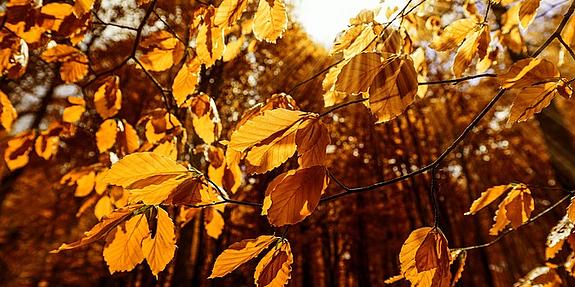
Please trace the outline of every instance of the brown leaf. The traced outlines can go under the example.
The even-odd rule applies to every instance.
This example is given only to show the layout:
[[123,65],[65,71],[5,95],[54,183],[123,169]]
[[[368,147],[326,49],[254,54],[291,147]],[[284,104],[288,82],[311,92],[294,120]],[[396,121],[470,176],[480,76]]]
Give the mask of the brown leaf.
[[287,241],[281,241],[279,246],[269,251],[260,261],[256,267],[254,278],[257,287],[282,287],[286,285],[291,275],[291,265],[293,262],[293,256],[291,252],[290,246]]

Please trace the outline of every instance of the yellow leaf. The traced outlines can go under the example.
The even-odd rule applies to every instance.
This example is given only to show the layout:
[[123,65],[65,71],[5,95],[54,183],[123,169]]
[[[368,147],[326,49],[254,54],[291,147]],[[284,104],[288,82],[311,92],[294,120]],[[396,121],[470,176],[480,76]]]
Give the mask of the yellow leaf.
[[200,202],[209,196],[201,194],[206,190],[196,187],[205,185],[203,177],[199,176],[198,172],[190,171],[170,158],[152,152],[131,153],[114,164],[107,173],[104,179],[107,183],[122,186],[130,192],[130,202],[137,202],[141,201],[146,204],[153,205],[159,204],[164,202],[167,204],[195,204]]
[[77,97],[68,97],[67,100],[72,105],[65,108],[63,112],[62,119],[65,122],[70,123],[74,123],[78,121],[79,121],[86,109],[85,108],[85,102],[83,98]]
[[134,216],[123,223],[117,226],[113,232],[109,233],[106,239],[107,243],[104,248],[103,255],[111,274],[120,271],[130,271],[138,264],[143,261],[144,257],[141,245],[144,239],[150,235],[150,231],[148,225],[145,214],[140,214]]
[[248,0],[223,0],[217,8],[215,13],[214,22],[213,20],[215,26],[232,26],[236,21],[240,19],[243,13],[247,7]]
[[156,229],[152,236],[149,236],[144,239],[142,243],[142,250],[145,258],[152,271],[153,275],[157,276],[164,269],[174,256],[176,248],[175,227],[167,212],[161,208],[156,208],[157,212],[156,221]]
[[198,84],[199,74],[201,67],[201,65],[197,58],[193,58],[193,59],[184,64],[178,72],[174,80],[172,87],[173,95],[176,102],[179,107],[187,100],[187,97],[195,92],[196,86]]
[[236,269],[241,265],[254,258],[260,254],[264,250],[278,239],[277,237],[268,235],[263,235],[253,239],[246,239],[231,245],[217,257],[213,267],[212,272],[209,278],[223,277],[224,276]]
[[540,112],[551,103],[551,102],[557,95],[557,84],[553,81],[548,83],[541,84],[534,86],[526,87],[517,92],[511,108],[508,120],[508,123],[522,122],[532,118],[535,114]]
[[570,220],[574,222],[575,222],[575,200],[572,199],[568,207],[567,211],[567,215]]
[[207,95],[203,93],[192,98],[190,102],[190,108],[192,115],[192,124],[197,135],[207,144],[211,144],[219,138],[222,128],[221,122],[219,116],[214,100]]
[[496,213],[495,223],[492,227],[489,232],[492,235],[498,235],[510,222],[513,228],[517,228],[528,220],[534,208],[534,201],[531,195],[531,191],[524,184],[514,184],[512,189],[509,192],[504,200],[500,204],[497,212]]
[[512,286],[517,287],[555,287],[564,286],[562,281],[555,269],[548,266],[542,266],[532,269],[528,274]]
[[134,205],[128,207],[116,210],[108,215],[102,218],[100,222],[93,227],[88,231],[84,233],[84,237],[77,241],[67,244],[63,244],[56,250],[50,251],[53,253],[57,253],[63,250],[75,249],[92,243],[104,238],[111,230],[115,228],[124,221],[128,218],[133,215],[134,211],[135,211],[144,205]]
[[498,185],[500,186],[495,186],[487,189],[486,191],[482,192],[480,197],[473,202],[470,208],[469,212],[465,213],[472,215],[476,213],[497,199],[506,192],[510,191],[514,187],[511,185]]
[[155,144],[162,140],[169,134],[171,134],[178,130],[181,126],[181,124],[175,116],[161,109],[155,109],[151,114],[144,117],[138,122],[142,123],[145,122],[145,135],[148,142],[152,144]]
[[8,97],[4,92],[0,91],[0,125],[8,132],[12,131],[11,130],[12,124],[17,117],[17,113],[13,106],[12,105]]
[[371,52],[365,52],[367,53],[362,53],[355,56],[342,68],[335,83],[335,90],[348,93],[357,94],[363,92],[367,92],[370,86],[378,74],[382,67],[382,63],[380,54]]
[[518,13],[519,20],[521,24],[521,26],[525,29],[530,25],[535,18],[538,9],[540,5],[540,0],[524,0],[519,3],[520,7]]
[[59,44],[41,53],[41,58],[47,62],[61,62],[60,75],[63,81],[69,83],[76,82],[82,79],[88,72],[88,59],[85,54],[73,47],[67,45]]
[[215,62],[217,60],[221,58],[223,54],[225,46],[224,39],[224,32],[222,28],[214,25],[213,20],[214,14],[214,10],[209,10],[204,17],[204,22],[198,29],[198,34],[196,40],[196,44],[197,46],[196,51],[198,59],[201,63],[205,64],[206,68],[212,66]]
[[319,165],[325,165],[326,149],[330,142],[329,132],[327,128],[317,116],[303,121],[300,125],[296,134],[296,141],[298,156],[298,162],[301,168],[309,167]]
[[403,245],[401,249],[399,258],[402,275],[411,282],[412,286],[449,286],[451,275],[449,271],[449,267],[451,259],[447,240],[441,231],[436,228],[424,227],[416,230],[411,233]]
[[140,44],[143,54],[139,58],[145,69],[149,71],[160,72],[164,71],[172,67],[174,63],[180,60],[183,54],[184,48],[182,43],[170,33],[165,30],[159,30],[145,37]]
[[217,209],[213,208],[205,209],[205,215],[204,219],[205,223],[205,228],[208,235],[209,236],[215,239],[218,239],[222,232],[225,222],[223,217],[221,213]]
[[113,147],[116,142],[117,132],[118,126],[115,119],[108,119],[103,122],[96,133],[96,142],[99,152],[101,153],[105,152]]
[[325,190],[329,182],[325,167],[321,166],[315,166],[296,170],[291,170],[276,177],[268,186],[262,209],[262,215],[267,215],[269,222],[275,226],[280,226],[298,223],[304,219],[314,211],[318,204],[321,196]]
[[534,84],[548,82],[550,78],[558,78],[560,75],[555,65],[550,61],[544,59],[532,58],[525,58],[514,63],[510,68],[508,72],[498,77],[503,88],[522,88],[530,86]]
[[456,77],[460,77],[463,73],[470,65],[473,58],[477,52],[481,36],[486,29],[477,29],[470,33],[469,33],[462,45],[458,49],[454,61],[452,68],[453,73]]
[[282,240],[279,247],[274,248],[267,253],[260,261],[256,267],[254,278],[257,287],[282,287],[286,285],[291,275],[291,265],[293,262],[293,255],[289,244],[286,240]]
[[225,63],[231,61],[237,57],[240,53],[245,40],[243,36],[240,37],[227,43],[225,47],[222,59]]
[[[208,150],[208,157],[210,164],[208,168],[208,177],[217,185],[223,187],[227,192],[235,193],[241,185],[243,179],[241,170],[237,162],[228,162],[225,158],[224,152],[221,148],[210,146]],[[233,150],[229,149],[228,152],[234,152]]]
[[392,57],[385,61],[381,70],[376,76],[369,89],[369,109],[376,115],[377,119],[376,123],[386,122],[403,113],[414,100],[418,90],[417,72],[415,70],[413,62],[409,56],[404,56],[400,57]]
[[473,18],[468,18],[455,21],[446,27],[440,37],[436,38],[430,45],[431,48],[437,51],[444,51],[451,50],[459,46],[464,41],[470,31],[471,32],[477,25],[477,19]]
[[260,103],[254,106],[245,112],[244,113],[241,118],[236,124],[235,130],[242,126],[249,120],[257,116],[263,115],[264,111],[271,110],[280,108],[290,110],[299,110],[296,102],[291,96],[284,93],[280,93],[278,94],[273,94],[270,98],[266,99],[265,103]]
[[73,10],[74,14],[78,17],[80,17],[84,15],[89,12],[90,12],[94,3],[94,0],[76,0],[74,3]]
[[119,85],[119,77],[115,76],[107,77],[103,84],[98,88],[94,95],[94,102],[96,110],[101,117],[105,119],[112,117],[118,113],[121,108],[122,100],[122,94]]
[[111,200],[110,197],[106,196],[102,196],[98,201],[95,206],[94,211],[95,216],[100,220],[105,216],[109,215],[113,210],[113,205]]
[[[38,155],[43,159],[48,160],[57,153],[60,141],[57,131],[61,130],[58,126],[54,127],[54,126],[46,130],[41,132],[39,136],[35,139],[35,150]],[[56,130],[56,133],[52,132]]]
[[35,134],[34,130],[29,132],[24,132],[20,134],[9,140],[6,148],[4,152],[4,159],[7,165],[10,170],[15,170],[24,166],[28,163],[29,159],[29,154],[33,147],[34,144]]
[[281,0],[260,0],[257,10],[253,18],[253,31],[255,38],[261,41],[264,40],[268,42],[275,43],[277,39],[281,37],[283,33],[287,28],[288,18],[285,3]]

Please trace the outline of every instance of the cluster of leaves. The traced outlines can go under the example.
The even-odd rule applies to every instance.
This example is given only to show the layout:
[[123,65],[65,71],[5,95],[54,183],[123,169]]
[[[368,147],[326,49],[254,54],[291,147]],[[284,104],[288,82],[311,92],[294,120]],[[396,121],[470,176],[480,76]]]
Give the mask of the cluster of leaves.
[[[87,113],[96,114],[99,121],[95,137],[100,162],[70,170],[60,182],[75,187],[74,196],[87,198],[78,214],[93,206],[99,222],[78,241],[60,246],[55,252],[78,248],[102,239],[107,241],[102,253],[111,273],[131,270],[145,259],[155,276],[174,258],[176,247],[176,225],[169,212],[177,209],[180,226],[190,221],[200,208],[204,208],[207,233],[216,239],[224,226],[222,213],[227,203],[261,206],[261,212],[273,227],[293,226],[311,215],[320,203],[331,180],[326,165],[326,150],[331,141],[329,129],[322,120],[327,113],[302,112],[290,95],[280,93],[249,109],[236,124],[228,141],[222,133],[222,124],[215,101],[208,94],[198,91],[201,74],[219,61],[230,61],[240,53],[249,39],[248,50],[258,41],[276,42],[288,27],[286,4],[281,0],[259,0],[252,18],[247,19],[248,0],[223,0],[219,6],[202,5],[196,9],[189,31],[194,41],[184,41],[174,33],[161,29],[142,36],[143,29],[156,1],[139,1],[146,9],[146,15],[138,29],[132,53],[121,65],[134,62],[155,82],[154,73],[165,72],[180,63],[168,94],[162,88],[166,108],[153,109],[133,123],[119,116],[124,108],[120,77],[111,69],[86,81],[97,85],[89,98],[69,97],[61,120],[40,131],[25,131],[10,138],[3,157],[10,170],[22,168],[29,162],[32,151],[45,161],[55,156],[62,140],[75,135]],[[387,122],[404,113],[417,99],[425,96],[427,89],[422,84],[428,71],[426,54],[457,49],[451,68],[454,76],[459,77],[467,71],[477,56],[476,71],[491,69],[500,45],[523,46],[518,26],[527,27],[535,17],[540,1],[522,0],[507,11],[509,19],[493,38],[487,15],[491,5],[509,6],[513,1],[490,1],[482,18],[474,4],[466,5],[466,17],[443,28],[437,16],[410,14],[411,1],[401,10],[385,11],[388,24],[377,21],[378,11],[364,11],[350,21],[350,25],[337,39],[331,53],[337,61],[326,74],[323,83],[325,107],[343,108],[348,96],[357,96],[374,115],[376,123]],[[16,79],[25,72],[29,46],[41,50],[41,60],[59,65],[59,78],[65,83],[80,83],[91,73],[88,57],[79,47],[91,24],[92,1],[78,1],[74,4],[52,3],[36,7],[25,1],[10,1],[7,5],[4,25],[8,32],[0,32],[2,42],[0,74]],[[446,238],[437,225],[413,230],[399,252],[401,274],[388,280],[407,279],[414,286],[452,286],[460,279],[466,259],[466,248],[450,249]],[[572,94],[571,80],[562,77],[556,64],[534,56],[513,62],[506,73],[497,76],[501,91],[511,90],[517,92],[508,118],[511,123],[528,120],[547,106],[558,95],[569,99]],[[256,267],[254,277],[256,286],[284,286],[289,281],[293,257],[289,242],[284,236],[264,235],[232,244],[217,258],[210,277],[222,277],[266,251]],[[488,188],[471,206],[468,214],[474,214],[505,195],[498,208],[490,235],[500,235],[529,223],[535,206],[529,188],[522,183]],[[230,198],[240,189],[244,176],[268,173],[281,167],[285,170],[268,183],[262,203],[246,202]],[[549,235],[547,257],[551,261],[567,241],[572,246],[575,206],[572,202],[566,216]],[[555,270],[561,265],[573,273],[574,257],[572,253],[568,260],[562,264],[551,263],[530,273],[523,281],[560,284]],[[188,162],[183,148],[191,131],[203,142],[201,151],[209,165],[205,174]],[[0,92],[0,124],[9,132],[17,115],[7,96]],[[437,34],[428,46],[422,39],[421,21]],[[182,110],[191,114],[191,128],[187,128],[177,117]],[[457,262],[458,267],[453,275],[449,267]],[[571,21],[567,29],[575,30],[575,22]]]

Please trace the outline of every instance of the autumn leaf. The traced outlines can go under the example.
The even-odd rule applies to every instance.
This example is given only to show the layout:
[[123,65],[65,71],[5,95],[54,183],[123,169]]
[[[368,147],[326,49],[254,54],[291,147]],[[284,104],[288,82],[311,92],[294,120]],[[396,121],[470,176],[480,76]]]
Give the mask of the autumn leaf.
[[135,215],[126,221],[116,226],[114,230],[107,235],[106,242],[107,242],[104,248],[103,255],[111,274],[120,271],[129,271],[144,260],[144,254],[141,245],[144,239],[150,235],[150,232],[145,214],[138,214],[140,215]]
[[192,95],[195,91],[197,83],[198,84],[200,69],[201,71],[201,64],[197,58],[193,58],[193,59],[185,63],[178,72],[175,77],[172,86],[172,92],[177,105],[180,106],[187,100],[189,95]]
[[11,130],[12,124],[17,117],[17,114],[8,97],[4,92],[0,91],[0,125],[2,125],[6,131],[10,132]]
[[235,130],[242,126],[249,120],[257,116],[261,116],[265,111],[270,110],[276,109],[299,110],[299,108],[296,102],[291,96],[284,93],[278,93],[280,94],[275,94],[270,97],[263,103],[259,103],[249,109],[245,111],[241,118],[236,124]]
[[224,32],[221,26],[219,27],[213,23],[215,10],[210,6],[203,18],[203,23],[199,26],[196,41],[196,51],[199,62],[208,67],[212,66],[215,62],[223,56],[225,46],[224,39]]
[[222,128],[221,121],[214,100],[206,94],[202,93],[190,99],[189,106],[192,116],[192,124],[197,135],[207,144],[211,144],[219,138]]
[[86,110],[85,106],[85,102],[83,98],[77,97],[69,97],[68,96],[67,101],[72,105],[65,108],[62,115],[62,121],[70,123],[74,123],[80,120],[83,114]]
[[29,161],[29,153],[31,152],[34,145],[35,133],[34,131],[25,131],[16,136],[9,140],[6,148],[4,152],[4,159],[7,165],[10,170],[15,170],[25,166]]
[[525,121],[531,118],[537,113],[541,112],[544,108],[548,106],[555,97],[559,95],[568,98],[573,94],[573,90],[571,86],[567,84],[567,80],[560,77],[559,71],[553,63],[545,59],[527,58],[518,61],[510,67],[509,71],[498,78],[503,88],[518,90],[512,105],[508,122],[511,123]]
[[41,131],[35,141],[34,147],[37,155],[46,160],[48,160],[54,156],[55,156],[58,150],[60,141],[60,134],[63,134],[63,127],[56,122],[54,122],[45,130]]
[[242,184],[243,176],[238,163],[230,162],[227,160],[223,149],[212,146],[211,145],[208,149],[208,159],[210,162],[208,169],[208,177],[217,185],[223,187],[227,191],[234,194]]
[[140,209],[144,205],[134,205],[124,208],[116,210],[110,214],[102,218],[100,222],[93,227],[88,231],[84,233],[84,237],[77,241],[67,244],[63,244],[56,250],[51,251],[51,253],[57,253],[61,251],[66,250],[82,247],[97,241],[105,237],[108,233],[119,225],[133,215],[136,210]]
[[102,219],[105,216],[113,212],[113,204],[109,196],[102,196],[97,202],[94,208],[94,214],[98,220]]
[[114,119],[108,119],[101,124],[96,134],[96,142],[99,152],[102,153],[107,151],[115,145],[117,152],[121,155],[129,154],[137,150],[139,146],[139,138],[135,129],[128,123],[124,120],[117,121]]
[[326,156],[326,149],[330,142],[329,132],[327,128],[318,117],[305,119],[300,125],[296,134],[296,143],[298,155],[298,161],[300,168],[304,168],[319,165],[324,165]]
[[449,286],[451,277],[449,267],[451,259],[447,240],[441,231],[438,228],[424,227],[416,230],[411,233],[403,245],[400,252],[400,262],[401,272],[404,277],[411,282],[412,286]]
[[167,204],[197,204],[204,201],[210,202],[213,201],[205,187],[207,186],[202,176],[195,170],[191,171],[169,158],[153,152],[141,152],[131,154],[123,158],[114,164],[107,173],[104,179],[108,184],[118,185],[123,187],[130,192],[130,202],[142,202],[146,204],[153,205],[159,204],[164,202]]
[[98,88],[94,95],[94,103],[96,110],[101,117],[105,119],[112,117],[118,113],[121,108],[122,104],[122,93],[119,86],[119,77],[115,76],[110,76],[105,79],[103,84]]
[[268,42],[275,43],[277,39],[281,37],[283,33],[287,28],[287,24],[288,22],[286,6],[283,0],[260,0],[259,4],[253,19],[253,31],[255,38],[261,41],[263,40]]
[[[224,227],[225,223],[223,216],[219,210],[215,207],[211,207],[203,210],[205,211],[204,219],[204,223],[207,235],[215,239],[218,239],[222,232]],[[223,205],[219,205],[223,207]]]
[[321,166],[315,166],[296,170],[291,170],[276,177],[268,186],[264,200],[262,211],[262,215],[267,215],[269,222],[275,226],[281,226],[300,222],[313,212],[318,204],[321,196],[325,190],[329,182],[325,167]]
[[517,228],[528,220],[534,208],[534,202],[529,189],[524,184],[515,184],[509,192],[504,200],[500,204],[496,213],[495,222],[489,232],[492,235],[498,235],[510,222],[513,228]]
[[547,260],[554,258],[557,254],[563,247],[564,243],[569,240],[575,238],[573,234],[573,230],[575,227],[575,222],[570,219],[568,215],[566,215],[552,228],[547,237],[545,254]]
[[228,147],[239,152],[247,152],[246,159],[251,166],[250,171],[253,173],[262,173],[275,168],[284,162],[296,152],[295,134],[299,123],[307,113],[298,111],[294,111],[283,109],[266,110],[262,115],[253,118],[249,120],[232,134]]
[[521,26],[525,29],[530,25],[535,18],[538,9],[540,5],[541,0],[523,0],[518,4],[520,8],[519,7],[518,15]]
[[41,58],[47,62],[57,62],[61,63],[60,70],[60,76],[63,81],[69,83],[77,82],[86,76],[88,72],[88,59],[85,54],[73,47],[63,44],[59,44],[46,50],[41,54]]
[[481,194],[481,196],[473,202],[470,208],[469,212],[465,213],[472,215],[476,213],[480,210],[487,206],[497,199],[503,194],[508,192],[513,189],[513,185],[499,185],[501,186],[496,186],[489,188]]
[[176,250],[176,245],[175,227],[167,212],[161,208],[156,208],[157,214],[155,219],[156,223],[156,229],[151,235],[143,239],[142,246],[142,251],[146,260],[152,271],[153,275],[158,276],[158,273],[162,271],[173,258]]
[[244,11],[246,10],[248,2],[247,0],[223,0],[217,8],[215,14],[213,24],[217,26],[232,26],[236,21],[240,19]]
[[466,18],[464,19],[456,20],[446,27],[440,36],[433,41],[430,45],[431,48],[437,51],[446,51],[454,49],[461,45],[461,44],[466,38],[469,32],[471,32],[477,25],[477,19],[473,18]]
[[260,261],[256,267],[254,275],[254,279],[256,286],[263,287],[282,287],[286,285],[291,276],[291,265],[293,262],[293,255],[290,248],[289,242],[287,240],[283,240],[278,243],[279,247],[271,249]]
[[160,72],[167,70],[173,66],[175,62],[179,61],[183,55],[184,49],[183,44],[169,32],[164,30],[160,30],[155,32],[154,32],[147,36],[141,41],[140,46],[142,54],[139,58],[144,68],[149,71]]
[[256,257],[273,243],[279,239],[278,237],[266,235],[262,235],[254,239],[246,239],[231,245],[218,256],[215,261],[210,278],[222,277],[226,275],[239,267],[239,266]]
[[469,33],[463,43],[458,49],[453,63],[452,70],[455,76],[460,77],[466,69],[470,66],[471,62],[476,54],[482,59],[487,55],[487,49],[489,45],[490,41],[490,35],[489,26],[485,25],[476,28],[473,32]]
[[176,116],[164,110],[160,109],[156,109],[149,114],[141,118],[138,123],[140,125],[144,124],[145,134],[146,140],[151,144],[155,144],[167,138],[170,139],[174,136],[181,134],[185,139],[185,132],[186,131],[181,131],[182,125],[179,121]]

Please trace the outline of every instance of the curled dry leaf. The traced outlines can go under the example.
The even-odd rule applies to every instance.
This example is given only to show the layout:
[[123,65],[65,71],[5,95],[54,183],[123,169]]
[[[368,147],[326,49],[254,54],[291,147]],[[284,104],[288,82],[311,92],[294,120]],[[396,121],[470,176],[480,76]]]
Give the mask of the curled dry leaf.
[[321,196],[329,183],[329,179],[325,167],[321,166],[313,166],[313,167],[291,170],[278,176],[269,183],[263,203],[262,215],[266,215],[270,223],[275,226],[280,226],[298,223],[304,219],[314,211],[318,204]]
[[236,269],[241,265],[256,257],[273,243],[279,239],[278,237],[267,235],[263,235],[253,239],[246,239],[231,245],[217,257],[213,267],[212,272],[209,278],[223,277],[224,276]]

